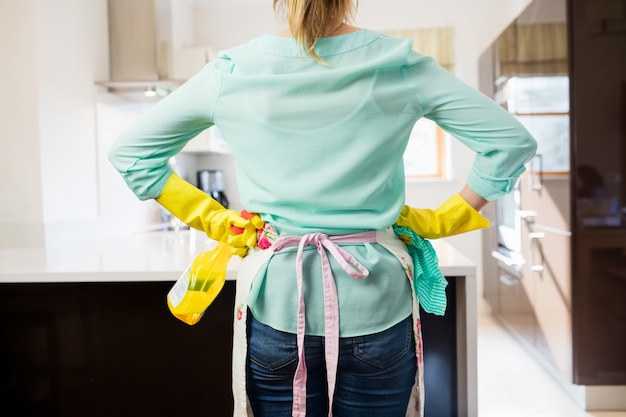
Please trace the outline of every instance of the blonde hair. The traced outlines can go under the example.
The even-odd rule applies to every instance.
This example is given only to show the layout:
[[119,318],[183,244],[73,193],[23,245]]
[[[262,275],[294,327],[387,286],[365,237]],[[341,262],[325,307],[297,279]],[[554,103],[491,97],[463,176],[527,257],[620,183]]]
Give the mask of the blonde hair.
[[274,0],[274,10],[276,11],[279,4],[283,2],[286,7],[288,24],[292,35],[295,39],[300,51],[304,50],[307,54],[319,62],[324,62],[317,54],[314,48],[318,39],[339,28],[343,23],[352,19],[356,8],[352,0]]

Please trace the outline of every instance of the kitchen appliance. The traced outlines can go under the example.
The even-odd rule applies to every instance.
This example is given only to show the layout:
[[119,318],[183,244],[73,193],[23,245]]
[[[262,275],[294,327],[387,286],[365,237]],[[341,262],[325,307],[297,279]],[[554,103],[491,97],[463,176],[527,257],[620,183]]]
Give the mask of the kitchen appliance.
[[229,206],[229,201],[224,191],[224,181],[223,172],[220,170],[205,170],[207,169],[197,171],[197,187],[208,194],[226,208]]
[[521,209],[520,184],[518,180],[512,192],[498,199],[495,204],[496,211],[495,215],[496,221],[497,246],[491,251],[491,255],[497,262],[500,269],[508,270],[509,275],[519,280],[521,278],[521,271],[522,267],[526,261],[522,252],[522,241],[523,237],[522,222],[525,214]]

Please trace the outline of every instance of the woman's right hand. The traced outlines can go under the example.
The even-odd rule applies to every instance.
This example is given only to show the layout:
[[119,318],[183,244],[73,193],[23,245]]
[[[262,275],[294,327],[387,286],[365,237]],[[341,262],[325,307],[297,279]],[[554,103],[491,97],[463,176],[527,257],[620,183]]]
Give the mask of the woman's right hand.
[[221,204],[202,191],[180,177],[174,172],[166,183],[160,195],[156,200],[173,215],[189,226],[205,232],[209,238],[219,241],[224,241],[232,247],[232,253],[243,257],[248,249],[256,245],[257,229],[263,227],[263,222],[257,214],[245,219],[238,211],[225,209]]

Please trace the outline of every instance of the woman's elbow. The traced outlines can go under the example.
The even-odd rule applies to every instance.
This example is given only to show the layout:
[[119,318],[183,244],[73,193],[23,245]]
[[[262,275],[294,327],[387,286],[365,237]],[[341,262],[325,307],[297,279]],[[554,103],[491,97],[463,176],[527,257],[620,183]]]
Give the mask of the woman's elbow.
[[128,162],[127,158],[124,158],[122,147],[118,144],[114,144],[109,150],[107,156],[109,162],[119,173],[123,173],[127,170],[128,166]]
[[536,139],[525,129],[520,133],[520,142],[518,146],[519,151],[526,155],[526,161],[530,160],[536,154],[538,147],[538,143]]

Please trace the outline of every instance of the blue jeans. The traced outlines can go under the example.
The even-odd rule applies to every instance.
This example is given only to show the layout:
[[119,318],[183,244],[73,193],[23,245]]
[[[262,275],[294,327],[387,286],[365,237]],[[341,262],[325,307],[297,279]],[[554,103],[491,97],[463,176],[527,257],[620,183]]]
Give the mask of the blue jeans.
[[[411,389],[415,381],[416,367],[415,345],[412,327],[412,319],[409,317],[391,328],[379,333],[364,336],[341,338],[336,388],[334,396],[333,417],[405,417]],[[259,322],[248,312],[247,392],[255,417],[291,417],[293,377],[297,366],[297,348],[296,335],[276,330]],[[326,373],[324,357],[324,336],[305,336],[305,354],[308,373],[307,384],[307,417],[326,417],[328,413],[328,403]]]

